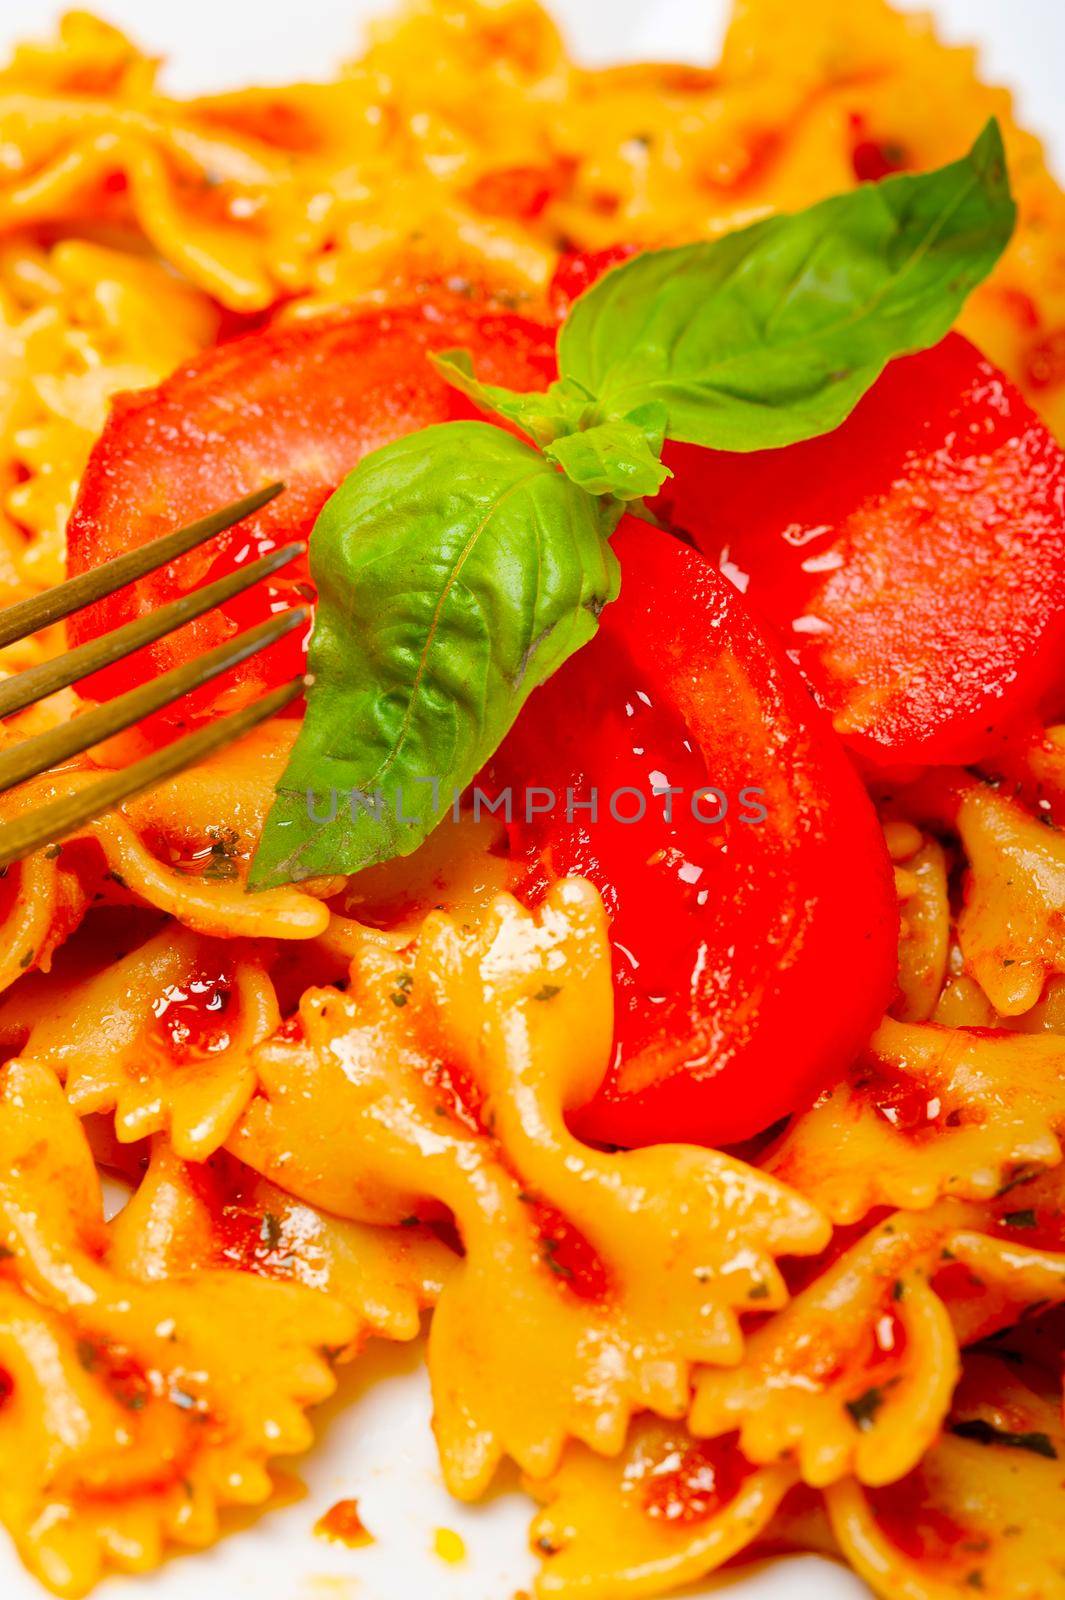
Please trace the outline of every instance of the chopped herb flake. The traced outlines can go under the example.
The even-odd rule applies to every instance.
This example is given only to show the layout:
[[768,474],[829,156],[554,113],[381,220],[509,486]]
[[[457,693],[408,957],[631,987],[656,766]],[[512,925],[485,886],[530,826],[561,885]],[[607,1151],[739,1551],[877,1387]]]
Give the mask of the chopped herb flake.
[[543,1240],[542,1259],[553,1274],[565,1280],[572,1280],[573,1274],[570,1268],[557,1260],[556,1253],[559,1247],[559,1240],[551,1238]]
[[391,997],[393,1003],[398,1009],[403,1007],[408,1003],[409,994],[413,981],[413,974],[405,972],[400,974],[396,980],[396,988]]
[[93,1372],[98,1366],[100,1355],[99,1347],[91,1340],[82,1338],[77,1341],[76,1350],[78,1360],[83,1369],[87,1372]]
[[985,1445],[994,1445],[1023,1450],[1053,1460],[1058,1459],[1058,1453],[1048,1434],[1038,1431],[1020,1433],[999,1429],[983,1419],[978,1418],[950,1424],[950,1432],[959,1437]]
[[885,1396],[882,1387],[874,1385],[852,1400],[846,1403],[846,1408],[858,1430],[864,1432],[874,1427],[876,1416],[884,1401]]
[[270,1212],[265,1212],[262,1218],[259,1236],[260,1242],[267,1246],[270,1250],[276,1249],[280,1243],[282,1234],[282,1225],[280,1219],[274,1214]]

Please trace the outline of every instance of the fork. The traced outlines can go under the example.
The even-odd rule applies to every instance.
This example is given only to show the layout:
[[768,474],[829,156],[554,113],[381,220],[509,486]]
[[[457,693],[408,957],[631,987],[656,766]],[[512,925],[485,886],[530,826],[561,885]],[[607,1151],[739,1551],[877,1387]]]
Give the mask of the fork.
[[[262,650],[309,620],[310,608],[297,605],[154,680],[0,753],[0,793],[123,731]],[[0,870],[74,832],[120,802],[156,784],[232,742],[291,702],[306,686],[302,675],[227,717],[207,725],[140,760],[0,828]],[[304,542],[291,542],[229,574],[103,636],[0,682],[0,720],[148,645],[268,577],[305,550]],[[190,551],[264,506],[283,490],[282,483],[273,483],[183,528],[177,529],[40,594],[0,609],[0,649],[45,628]]]

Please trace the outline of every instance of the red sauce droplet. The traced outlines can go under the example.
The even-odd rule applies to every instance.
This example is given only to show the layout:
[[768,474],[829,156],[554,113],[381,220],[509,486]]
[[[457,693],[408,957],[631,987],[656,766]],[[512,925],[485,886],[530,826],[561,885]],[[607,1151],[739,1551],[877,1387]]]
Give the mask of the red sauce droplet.
[[1025,359],[1024,375],[1027,386],[1036,390],[1044,390],[1056,387],[1065,382],[1065,328],[1057,328],[1032,345]]
[[84,1370],[99,1377],[115,1400],[129,1411],[137,1412],[143,1409],[153,1394],[152,1382],[146,1370],[131,1352],[124,1347],[106,1340],[83,1337],[77,1342],[77,1357]]
[[261,1198],[254,1193],[254,1179],[232,1158],[222,1151],[208,1162],[192,1164],[187,1169],[188,1182],[211,1217],[211,1232],[219,1260],[247,1271],[272,1276],[292,1276],[296,1264],[293,1255],[294,1242],[287,1231],[285,1215],[264,1209]]
[[153,1003],[154,1023],[150,1037],[177,1061],[200,1060],[219,1053],[230,1046],[231,1034],[225,1022],[232,996],[232,979],[227,973],[202,971],[183,983],[168,984]]
[[440,1118],[454,1120],[471,1132],[484,1132],[485,1128],[482,1116],[484,1097],[482,1091],[468,1070],[458,1064],[436,1061],[426,1069],[425,1080],[434,1097],[434,1110]]
[[314,1525],[314,1533],[322,1538],[354,1548],[372,1544],[373,1536],[362,1522],[357,1499],[345,1498],[335,1503]]
[[934,1504],[930,1487],[919,1470],[894,1484],[866,1491],[880,1526],[890,1541],[907,1557],[922,1564],[972,1565],[973,1551],[983,1546],[984,1540],[978,1531],[964,1525]]
[[949,1261],[937,1267],[931,1279],[931,1284],[937,1295],[947,1303],[957,1304],[983,1300],[987,1294],[987,1286],[963,1262]]
[[585,1237],[556,1209],[542,1202],[530,1201],[542,1245],[542,1258],[546,1267],[572,1293],[582,1300],[602,1300],[610,1290],[610,1278],[605,1264]]
[[910,164],[908,154],[904,146],[895,140],[871,138],[867,136],[865,120],[860,114],[851,114],[852,143],[851,152],[852,169],[858,182],[877,182],[890,175],[906,170]]
[[738,1493],[744,1479],[752,1470],[736,1448],[736,1435],[714,1440],[682,1443],[671,1449],[661,1460],[642,1475],[640,1481],[642,1508],[650,1518],[685,1527],[703,1521],[719,1513]]
[[872,1104],[877,1113],[897,1131],[911,1135],[927,1134],[948,1121],[951,1113],[935,1089],[906,1073],[897,1070],[887,1063],[877,1061],[869,1074],[861,1079],[858,1086]]

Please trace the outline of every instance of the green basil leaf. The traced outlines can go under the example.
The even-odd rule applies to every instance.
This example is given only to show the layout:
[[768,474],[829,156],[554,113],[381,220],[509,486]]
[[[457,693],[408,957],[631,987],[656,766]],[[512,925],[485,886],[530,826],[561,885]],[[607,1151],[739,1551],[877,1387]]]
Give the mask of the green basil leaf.
[[592,397],[578,384],[566,379],[554,382],[545,392],[521,392],[480,382],[474,374],[471,355],[463,349],[431,355],[431,359],[444,378],[486,412],[511,422],[525,433],[576,483],[594,495],[612,495],[624,502],[656,494],[671,472],[660,463],[667,417],[666,408],[658,402],[638,408],[628,417],[602,421]]
[[253,863],[249,885],[260,888],[313,876],[351,872],[414,850],[498,745],[531,691],[595,634],[599,612],[619,592],[619,567],[603,535],[611,533],[619,511],[585,494],[528,445],[486,422],[455,422],[427,428],[378,450],[363,460],[326,504],[311,536],[311,570],[320,596],[307,664],[312,677],[307,713]]
[[932,173],[898,176],[828,199],[799,214],[775,216],[713,241],[643,254],[609,272],[576,301],[559,334],[559,371],[595,396],[601,416],[621,416],[653,400],[667,407],[667,437],[736,452],[783,446],[838,427],[891,358],[935,344],[949,330],[970,291],[989,273],[1010,238],[1015,219],[1000,130],[992,120],[966,157]]
[[545,456],[559,465],[569,479],[593,495],[611,495],[624,502],[655,495],[672,472],[661,463],[666,417],[665,407],[654,402],[631,413],[627,418],[603,422],[578,432],[562,435],[543,448]]
[[458,349],[440,353],[430,353],[430,360],[445,379],[487,413],[510,421],[543,449],[559,436],[583,427],[594,408],[593,398],[580,385],[564,380],[556,381],[544,392],[519,392],[500,386],[482,383],[474,374],[471,356],[468,351]]

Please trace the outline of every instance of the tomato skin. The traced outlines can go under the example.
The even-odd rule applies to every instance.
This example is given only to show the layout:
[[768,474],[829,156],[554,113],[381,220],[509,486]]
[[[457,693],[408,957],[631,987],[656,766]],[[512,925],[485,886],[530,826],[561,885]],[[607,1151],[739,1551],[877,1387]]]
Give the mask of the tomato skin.
[[[427,352],[454,346],[470,347],[486,380],[522,388],[542,387],[555,376],[554,331],[509,312],[475,307],[441,293],[430,300],[389,309],[356,309],[268,327],[206,351],[154,389],[119,395],[90,458],[68,528],[71,572],[79,573],[279,478],[286,491],[263,510],[200,549],[85,611],[72,622],[74,643],[96,637],[291,540],[306,539],[324,501],[365,454],[429,424],[478,415],[473,406],[437,376]],[[85,692],[105,700],[205,651],[309,593],[306,560],[297,560],[267,583],[87,681]],[[305,641],[297,634],[154,720],[154,737],[169,738],[182,725],[237,706],[303,670]]]
[[869,769],[904,769],[917,765],[973,762],[992,754],[1012,729],[1065,692],[1065,455],[1011,383],[958,334],[931,350],[893,362],[846,422],[830,435],[785,449],[736,455],[671,445],[665,457],[675,474],[656,505],[661,514],[686,531],[743,592],[754,611],[773,625],[842,737]]
[[[697,552],[631,517],[624,519],[613,541],[622,567],[621,598],[604,611],[597,638],[533,694],[486,776],[486,784],[515,791],[511,848],[531,862],[528,897],[535,898],[549,874],[585,873],[601,890],[611,918],[615,997],[615,1058],[606,1082],[573,1124],[586,1138],[629,1146],[667,1140],[721,1144],[742,1141],[806,1102],[845,1068],[874,1028],[894,993],[898,919],[891,869],[873,809],[839,741],[776,646],[759,632],[736,593]],[[649,802],[644,820],[625,825],[610,818],[606,799],[621,787],[649,790],[664,781],[684,789],[665,822],[661,802]],[[713,784],[730,798],[727,813],[717,826],[693,819],[690,791]],[[553,813],[527,821],[521,795],[525,785],[548,787],[561,799]],[[563,797],[570,786],[585,800],[594,785],[601,796],[598,821],[575,809],[567,822]],[[742,820],[761,803],[768,814],[762,823]],[[744,803],[745,789],[764,789],[763,801]]]
[[548,302],[553,313],[561,320],[567,315],[574,301],[606,272],[638,253],[639,248],[636,244],[619,243],[596,251],[567,253],[561,257],[548,289]]

